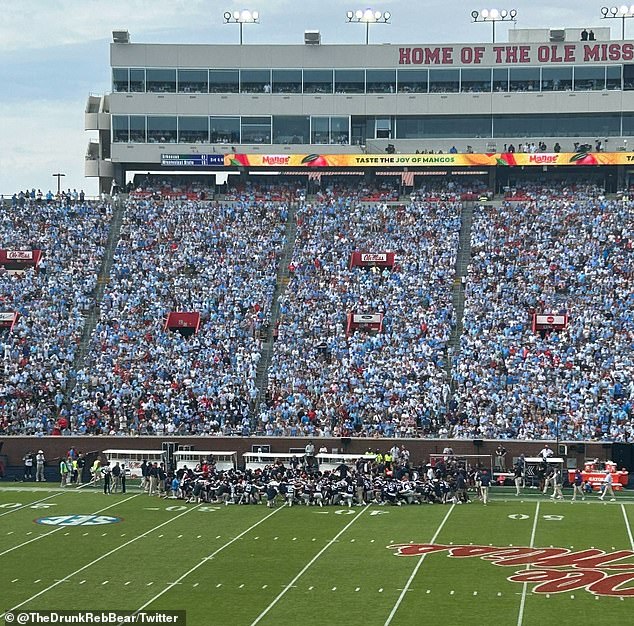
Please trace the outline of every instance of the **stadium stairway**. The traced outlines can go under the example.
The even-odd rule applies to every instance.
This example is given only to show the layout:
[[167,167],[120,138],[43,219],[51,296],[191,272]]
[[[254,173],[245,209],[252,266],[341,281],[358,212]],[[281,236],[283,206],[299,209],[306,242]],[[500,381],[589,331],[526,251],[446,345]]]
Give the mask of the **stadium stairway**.
[[473,221],[474,202],[468,201],[463,204],[461,215],[461,226],[459,236],[459,246],[456,264],[456,268],[452,291],[452,301],[455,313],[455,323],[449,340],[447,360],[447,373],[451,382],[452,364],[452,358],[460,351],[460,340],[463,330],[464,302],[464,295],[468,266],[471,260],[471,233]]
[[[125,196],[118,195],[113,201],[113,210],[108,237],[96,286],[93,293],[94,305],[86,314],[81,339],[75,357],[73,369],[75,373],[83,368],[85,359],[93,332],[100,314],[100,304],[103,298],[105,288],[109,281],[110,272],[113,264],[114,254],[119,241],[125,208]],[[70,379],[66,391],[66,405],[70,408],[72,394],[77,378],[73,375]]]
[[261,403],[265,400],[268,386],[268,372],[271,360],[275,335],[275,331],[280,315],[280,301],[285,292],[290,280],[289,266],[291,262],[297,231],[296,213],[298,204],[291,202],[289,208],[285,232],[285,242],[282,252],[277,272],[275,289],[273,294],[271,311],[268,323],[263,329],[262,340],[261,357],[257,368],[256,381],[257,395],[253,415],[257,415]]

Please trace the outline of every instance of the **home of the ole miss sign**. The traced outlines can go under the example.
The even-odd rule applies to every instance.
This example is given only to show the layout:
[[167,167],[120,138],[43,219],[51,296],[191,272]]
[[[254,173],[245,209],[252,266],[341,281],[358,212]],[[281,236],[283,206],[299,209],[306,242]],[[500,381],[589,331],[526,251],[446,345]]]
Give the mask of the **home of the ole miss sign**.
[[540,45],[518,44],[510,44],[486,46],[466,46],[399,47],[398,65],[481,65],[544,64],[582,63],[632,61],[634,57],[634,43],[626,42],[614,42],[612,43],[572,44],[544,44]]

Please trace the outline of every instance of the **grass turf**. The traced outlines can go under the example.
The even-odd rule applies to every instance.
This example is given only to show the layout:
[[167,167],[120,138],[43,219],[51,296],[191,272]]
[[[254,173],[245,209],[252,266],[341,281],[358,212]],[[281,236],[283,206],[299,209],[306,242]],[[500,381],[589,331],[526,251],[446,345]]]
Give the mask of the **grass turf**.
[[[288,507],[187,505],[180,501],[151,498],[136,491],[107,497],[95,490],[59,490],[48,486],[30,490],[22,485],[0,489],[0,587],[3,601],[0,609],[91,609],[95,610],[186,609],[189,626],[271,624],[417,625],[437,621],[458,624],[556,624],[582,621],[596,624],[627,623],[634,597],[596,595],[582,588],[546,594],[533,592],[537,583],[512,582],[507,578],[527,569],[525,565],[503,566],[478,557],[456,558],[443,551],[421,556],[397,556],[392,544],[423,544],[542,547],[633,551],[634,499],[628,493],[618,494],[616,502],[602,503],[594,495],[583,502],[553,502],[531,491],[516,499],[509,490],[497,489],[488,507],[478,502],[462,506],[354,507]],[[88,526],[55,526],[33,523],[37,517],[92,514],[122,518],[118,523]],[[634,595],[634,585],[625,578],[620,588]]]

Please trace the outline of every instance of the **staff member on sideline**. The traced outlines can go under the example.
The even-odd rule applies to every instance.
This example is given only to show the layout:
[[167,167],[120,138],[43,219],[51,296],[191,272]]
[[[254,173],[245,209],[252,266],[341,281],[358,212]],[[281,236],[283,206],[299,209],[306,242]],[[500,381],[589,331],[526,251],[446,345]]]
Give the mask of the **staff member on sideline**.
[[583,490],[583,477],[580,469],[578,467],[575,471],[573,482],[573,494],[572,501],[575,501],[578,493],[580,495],[582,500],[585,500],[585,494]]
[[611,501],[615,501],[615,495],[613,489],[613,479],[612,472],[608,471],[603,481],[603,491],[599,499],[604,501],[605,496],[609,491]]
[[484,505],[487,505],[488,502],[489,490],[491,483],[491,477],[489,473],[485,467],[479,474],[480,491],[482,500]]
[[523,471],[521,464],[519,462],[514,465],[514,481],[516,489],[516,496],[520,496],[520,489],[524,486],[524,482]]

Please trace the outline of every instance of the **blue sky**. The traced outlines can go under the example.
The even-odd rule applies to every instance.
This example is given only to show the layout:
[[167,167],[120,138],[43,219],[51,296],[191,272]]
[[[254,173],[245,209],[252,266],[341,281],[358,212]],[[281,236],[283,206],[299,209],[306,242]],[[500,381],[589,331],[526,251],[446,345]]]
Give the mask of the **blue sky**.
[[[164,43],[238,43],[238,26],[223,24],[223,11],[247,8],[261,12],[260,24],[244,26],[244,43],[302,43],[304,29],[321,30],[323,43],[364,43],[364,25],[346,23],[345,11],[368,8],[392,12],[391,24],[371,26],[370,43],[419,44],[441,42],[490,42],[490,24],[471,24],[470,12],[475,8],[516,8],[518,12],[517,28],[544,28],[612,26],[615,37],[620,37],[620,20],[601,20],[601,3],[590,0],[525,0],[507,3],[483,3],[458,0],[384,0],[371,3],[322,0],[314,3],[285,0],[255,0],[251,2],[204,0],[24,0],[16,2],[1,0],[2,14],[0,21],[0,193],[7,195],[24,188],[55,189],[54,172],[65,172],[64,186],[96,194],[96,180],[84,178],[84,157],[88,141],[96,134],[84,131],[84,112],[87,96],[91,93],[102,94],[110,89],[109,45],[112,30],[129,29],[133,42]],[[506,25],[498,24],[497,41],[506,40]],[[634,39],[634,23],[627,25]]]

